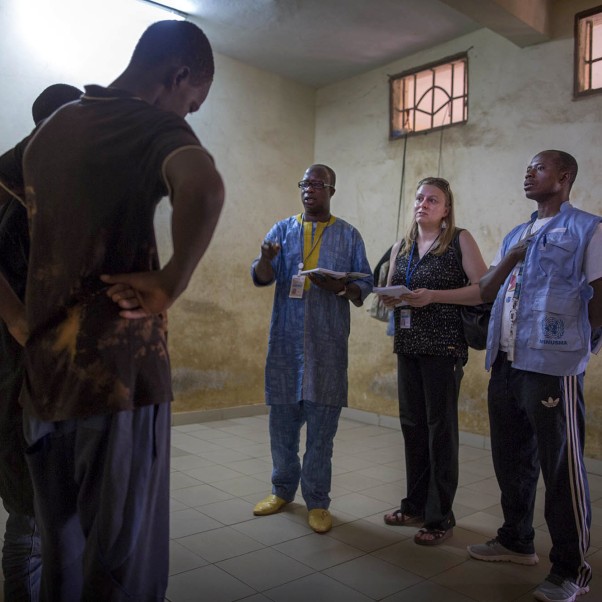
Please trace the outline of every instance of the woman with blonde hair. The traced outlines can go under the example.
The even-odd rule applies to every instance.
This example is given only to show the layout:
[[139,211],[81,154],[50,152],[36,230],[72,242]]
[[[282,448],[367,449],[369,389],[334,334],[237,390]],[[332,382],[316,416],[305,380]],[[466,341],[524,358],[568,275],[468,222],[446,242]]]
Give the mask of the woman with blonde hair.
[[475,305],[481,302],[478,282],[487,269],[477,244],[469,232],[455,227],[453,194],[446,179],[430,177],[420,181],[417,186],[412,223],[406,236],[395,244],[391,252],[388,285],[404,285],[412,292],[401,297],[382,296],[386,305],[394,308],[395,321],[394,350],[398,357],[398,391],[400,419],[405,448],[407,491],[400,507],[384,516],[385,524],[402,526],[422,526],[414,538],[415,544],[436,546],[452,535],[455,522],[452,506],[458,483],[458,416],[457,407],[460,384],[468,354],[460,313],[460,305]]

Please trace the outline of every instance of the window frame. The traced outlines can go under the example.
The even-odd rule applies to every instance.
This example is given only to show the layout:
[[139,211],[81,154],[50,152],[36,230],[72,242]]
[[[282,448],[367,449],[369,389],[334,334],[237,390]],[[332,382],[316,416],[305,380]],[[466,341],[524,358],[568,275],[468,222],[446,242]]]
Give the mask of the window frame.
[[[469,115],[469,69],[468,52],[466,51],[445,57],[439,60],[426,64],[389,76],[389,140],[395,140],[410,136],[423,135],[451,127],[467,124]],[[415,131],[400,132],[393,128],[395,113],[400,111],[394,106],[394,82],[410,76],[452,63],[460,61],[464,61],[464,92],[462,96],[451,97],[453,103],[453,98],[464,98],[465,117],[463,120],[426,129]]]
[[[602,94],[602,86],[585,90],[580,90],[580,70],[582,61],[586,62],[586,58],[581,56],[580,31],[580,24],[582,20],[594,15],[599,15],[602,19],[602,5],[588,9],[575,14],[574,25],[574,69],[573,98],[578,99],[588,97],[593,95]],[[590,58],[590,63],[598,62],[602,62],[602,55],[595,58]],[[600,41],[602,45],[602,38]]]

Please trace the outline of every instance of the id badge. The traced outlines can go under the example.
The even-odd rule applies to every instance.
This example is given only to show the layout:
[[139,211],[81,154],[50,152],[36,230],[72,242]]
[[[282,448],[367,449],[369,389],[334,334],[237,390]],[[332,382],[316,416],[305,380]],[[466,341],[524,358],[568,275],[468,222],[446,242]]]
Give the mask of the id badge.
[[301,299],[303,296],[304,287],[306,276],[304,275],[302,276],[296,275],[292,277],[290,290],[289,293],[289,298]]
[[407,308],[405,309],[401,309],[400,312],[399,329],[411,329],[411,309]]

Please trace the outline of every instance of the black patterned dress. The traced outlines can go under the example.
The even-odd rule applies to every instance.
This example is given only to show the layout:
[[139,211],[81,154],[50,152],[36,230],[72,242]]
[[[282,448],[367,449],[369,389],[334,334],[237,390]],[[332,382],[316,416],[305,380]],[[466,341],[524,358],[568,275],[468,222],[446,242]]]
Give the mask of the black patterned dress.
[[[460,357],[466,363],[468,356],[468,348],[464,338],[459,305],[434,303],[420,308],[411,308],[411,329],[400,329],[400,308],[395,309],[395,323],[394,352],[398,354],[413,354]],[[464,274],[459,265],[451,245],[440,257],[429,252],[420,259],[416,248],[411,258],[409,283],[405,281],[410,254],[399,253],[395,261],[395,269],[392,280],[392,285],[405,285],[412,290],[423,288],[434,290],[454,289],[465,286]]]

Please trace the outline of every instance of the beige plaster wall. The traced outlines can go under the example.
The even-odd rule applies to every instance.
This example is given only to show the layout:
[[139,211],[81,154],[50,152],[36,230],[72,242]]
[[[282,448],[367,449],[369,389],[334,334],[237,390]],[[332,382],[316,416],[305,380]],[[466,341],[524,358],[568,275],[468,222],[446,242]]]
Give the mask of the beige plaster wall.
[[[170,312],[170,348],[174,375],[175,411],[206,409],[263,403],[263,372],[273,292],[273,288],[254,288],[249,271],[251,260],[258,255],[262,240],[274,222],[301,210],[299,192],[296,185],[313,159],[315,110],[315,93],[309,89],[221,56],[216,60],[216,78],[206,105],[190,121],[214,156],[226,185],[226,204],[210,249],[195,273],[189,287]],[[166,201],[161,204],[156,223],[164,256],[169,250],[169,206]]]
[[[572,39],[563,39],[522,49],[485,29],[355,78],[317,91],[316,156],[326,158],[338,172],[338,201],[333,210],[359,227],[365,239],[370,259],[374,264],[397,236],[396,225],[405,141],[388,141],[388,76],[468,49],[469,58],[470,103],[468,124],[407,139],[401,225],[400,232],[406,229],[416,181],[430,174],[449,178],[455,193],[457,224],[472,231],[488,264],[505,234],[515,225],[527,219],[536,206],[524,198],[521,186],[526,165],[537,151],[557,147],[573,154],[580,164],[580,173],[571,195],[574,205],[597,214],[602,213],[602,198],[599,194],[599,142],[602,137],[602,115],[599,98],[572,101]],[[369,318],[363,310],[353,311],[350,363],[350,406],[389,415],[396,415],[395,368],[391,341],[384,333],[384,326]],[[460,406],[461,430],[488,435],[486,395],[488,376],[484,369],[484,352],[471,352],[462,387]],[[602,389],[601,358],[592,359],[586,381],[588,438],[587,455],[602,458]]]

